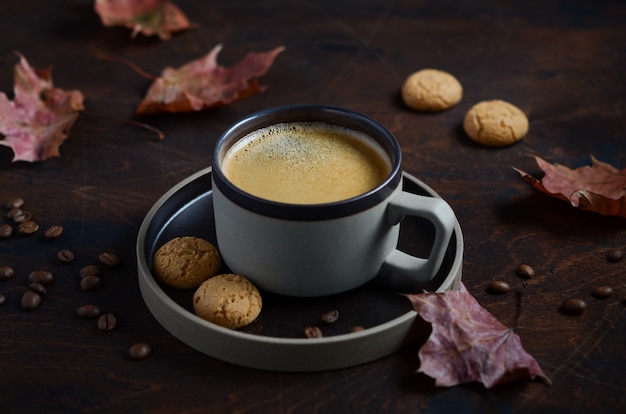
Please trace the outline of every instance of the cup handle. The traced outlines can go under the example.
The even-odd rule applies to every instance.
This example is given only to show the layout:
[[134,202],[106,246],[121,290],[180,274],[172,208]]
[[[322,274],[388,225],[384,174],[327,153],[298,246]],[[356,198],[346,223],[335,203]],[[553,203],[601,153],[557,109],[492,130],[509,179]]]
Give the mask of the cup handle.
[[392,226],[398,224],[406,215],[422,217],[432,222],[436,230],[435,239],[428,258],[415,257],[396,249],[387,258],[383,265],[387,271],[414,281],[426,282],[432,280],[437,273],[443,261],[456,221],[455,215],[448,203],[439,198],[428,197],[400,191],[388,204],[386,212],[388,224]]

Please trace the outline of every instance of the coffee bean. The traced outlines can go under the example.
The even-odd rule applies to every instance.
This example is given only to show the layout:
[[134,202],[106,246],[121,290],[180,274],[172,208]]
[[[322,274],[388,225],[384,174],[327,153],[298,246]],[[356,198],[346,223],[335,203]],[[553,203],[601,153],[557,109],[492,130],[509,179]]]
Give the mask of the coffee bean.
[[587,306],[585,301],[581,299],[568,299],[564,300],[560,309],[562,313],[574,315],[580,315],[583,313]]
[[323,323],[330,324],[334,323],[338,320],[339,316],[339,312],[337,310],[333,310],[322,315],[321,319]]
[[100,254],[98,258],[100,262],[107,266],[113,267],[119,265],[121,262],[121,258],[117,255],[115,253],[109,252],[104,252]]
[[306,327],[305,330],[305,336],[308,338],[319,338],[323,337],[323,335],[319,327]]
[[6,303],[6,298],[4,294],[0,293],[0,306],[4,305],[5,301]]
[[23,309],[30,310],[34,309],[40,306],[41,302],[41,296],[34,292],[29,290],[24,293],[21,300],[21,305]]
[[6,215],[7,219],[12,220],[14,220],[14,217],[17,215],[23,214],[23,210],[22,210],[19,208],[10,208]]
[[67,250],[62,250],[57,253],[57,257],[61,262],[65,263],[69,263],[74,260],[74,255],[71,251]]
[[90,291],[98,289],[102,284],[102,283],[101,279],[97,276],[93,275],[88,275],[81,279],[80,284],[81,290],[86,291]]
[[56,239],[62,235],[63,231],[63,227],[58,225],[53,225],[46,230],[45,235],[46,238],[51,240]]
[[12,267],[8,266],[4,266],[0,267],[0,281],[5,281],[10,279],[14,277],[15,275],[15,271]]
[[83,318],[92,319],[97,317],[100,316],[101,312],[100,308],[94,305],[82,305],[84,306],[80,306],[77,310],[78,315]]
[[7,224],[4,224],[0,226],[0,238],[9,238],[11,237],[13,233],[13,229],[11,225]]
[[352,327],[350,331],[352,333],[363,331],[365,328],[361,326],[357,325],[357,326]]
[[487,289],[488,292],[494,294],[504,294],[510,291],[510,286],[507,282],[503,281],[491,281]]
[[152,350],[151,346],[147,343],[143,342],[141,343],[137,343],[133,345],[129,348],[128,354],[131,359],[136,360],[143,360],[151,354]]
[[613,289],[609,286],[600,286],[594,288],[591,293],[593,297],[603,299],[608,298],[612,295],[613,291]]
[[530,279],[534,277],[535,275],[534,269],[530,266],[525,264],[521,264],[516,271],[517,276],[521,278]]
[[34,282],[29,285],[29,286],[32,291],[42,296],[46,294],[47,292],[46,288],[42,284],[35,282]]
[[99,270],[97,266],[95,265],[87,265],[80,269],[79,273],[82,279],[83,278],[91,275],[93,276],[98,274]]
[[11,218],[15,224],[21,224],[32,220],[32,215],[30,212],[24,211],[20,209],[15,209],[15,212],[14,210],[10,210],[14,212],[11,216]]
[[625,252],[623,248],[614,248],[607,253],[607,260],[611,262],[618,262],[624,258],[625,254]]
[[18,231],[22,234],[26,235],[30,235],[33,234],[38,231],[39,227],[39,225],[33,221],[31,220],[20,223],[18,227]]
[[106,314],[99,317],[97,325],[98,325],[98,329],[105,331],[109,331],[114,329],[117,321],[115,315],[111,313]]
[[50,271],[44,270],[35,270],[29,274],[28,279],[29,283],[39,283],[44,286],[48,285],[54,281],[54,276]]
[[7,210],[15,209],[16,208],[20,208],[24,205],[24,201],[23,199],[18,197],[13,197],[15,198],[10,198],[7,202],[5,206]]

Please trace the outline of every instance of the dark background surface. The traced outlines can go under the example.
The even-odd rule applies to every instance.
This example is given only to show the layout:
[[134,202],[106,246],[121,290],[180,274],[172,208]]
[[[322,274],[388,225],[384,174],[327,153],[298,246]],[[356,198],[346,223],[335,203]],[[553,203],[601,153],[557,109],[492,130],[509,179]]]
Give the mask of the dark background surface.
[[[542,176],[530,154],[574,168],[589,164],[591,155],[620,169],[626,168],[626,87],[626,5],[619,1],[352,1],[300,2],[176,1],[196,25],[165,42],[140,35],[132,40],[128,28],[103,28],[90,1],[71,0],[48,2],[24,0],[0,2],[0,90],[12,95],[15,51],[20,51],[36,69],[52,66],[55,87],[82,90],[86,106],[61,148],[61,157],[40,163],[13,162],[10,148],[0,147],[0,200],[21,196],[43,230],[32,236],[0,240],[0,265],[13,265],[18,275],[0,285],[7,302],[0,308],[0,411],[5,412],[468,412],[621,412],[626,405],[626,260],[614,264],[606,261],[607,250],[626,245],[626,219],[585,212],[534,191],[511,167]],[[451,204],[460,222],[465,240],[464,283],[481,304],[505,324],[513,323],[521,280],[515,276],[516,266],[527,262],[537,274],[529,283],[528,301],[516,330],[526,350],[535,357],[553,384],[522,381],[487,390],[478,383],[438,389],[431,378],[417,373],[419,343],[386,358],[356,367],[321,373],[273,373],[233,366],[194,351],[164,330],[145,307],[138,288],[134,244],[142,220],[154,202],[173,185],[210,164],[212,148],[221,131],[240,118],[259,109],[291,103],[318,103],[347,107],[372,116],[388,127],[402,144],[404,169],[427,183]],[[260,83],[270,88],[241,102],[201,113],[135,118],[162,130],[166,138],[159,142],[151,132],[126,123],[151,83],[122,64],[101,60],[108,55],[128,59],[156,75],[166,66],[176,67],[205,54],[219,42],[225,45],[218,62],[229,67],[250,51],[266,51],[283,44],[286,48]],[[523,141],[499,150],[473,144],[460,129],[464,114],[475,102],[498,98],[514,103],[528,115],[531,129]],[[414,113],[403,105],[398,92],[406,76],[427,66],[452,72],[464,86],[463,102],[446,112],[433,114]],[[78,270],[107,249],[119,253],[125,260],[120,268],[103,269],[104,287],[88,294],[78,288]],[[26,312],[18,306],[28,273],[41,267],[55,272],[56,280],[38,309]],[[119,315],[118,328],[105,334],[75,314],[76,308],[87,301]],[[559,314],[559,303],[570,297],[586,299],[589,308],[579,317]],[[129,345],[143,340],[153,344],[153,355],[139,363],[126,357]],[[514,291],[499,297],[484,292],[492,279],[508,280]],[[65,227],[63,237],[50,243],[42,232],[54,223]],[[592,299],[590,290],[602,284],[614,287],[611,299]],[[54,256],[64,247],[77,255],[73,263],[61,266]]]

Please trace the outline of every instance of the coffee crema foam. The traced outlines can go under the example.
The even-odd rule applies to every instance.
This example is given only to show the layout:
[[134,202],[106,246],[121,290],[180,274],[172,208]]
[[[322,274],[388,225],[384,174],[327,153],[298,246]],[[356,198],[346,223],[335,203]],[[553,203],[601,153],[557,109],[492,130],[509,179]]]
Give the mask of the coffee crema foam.
[[391,171],[391,162],[382,148],[368,135],[354,130],[321,122],[295,122],[275,124],[252,132],[235,143],[226,153],[221,163],[221,167],[226,177],[236,186],[242,190],[258,197],[273,201],[294,204],[321,204],[344,200],[358,196],[375,188],[385,180]]

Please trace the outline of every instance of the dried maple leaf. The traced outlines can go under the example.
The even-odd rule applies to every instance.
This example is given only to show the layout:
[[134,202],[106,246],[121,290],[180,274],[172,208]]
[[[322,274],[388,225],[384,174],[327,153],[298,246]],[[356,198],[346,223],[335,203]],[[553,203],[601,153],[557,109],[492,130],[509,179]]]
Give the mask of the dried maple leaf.
[[188,63],[176,69],[170,68],[165,68],[159,77],[153,82],[144,99],[136,110],[136,115],[148,115],[169,112],[174,113],[198,111],[220,105],[225,105],[262,91],[267,88],[259,85],[255,78],[264,75],[269,69],[277,55],[283,51],[285,47],[278,47],[266,53],[249,53],[242,60],[232,67],[228,68],[217,65],[217,56],[222,49],[222,45],[217,45],[213,50],[203,57]]
[[5,94],[0,91],[0,131],[5,137],[0,144],[12,148],[14,155],[13,162],[20,160],[32,162],[60,156],[59,147],[67,137],[70,129],[78,116],[78,111],[84,109],[82,92],[76,90],[66,91],[53,87],[50,69],[44,70],[38,70],[31,68],[24,56],[20,55],[20,61],[15,66],[14,77],[15,81],[13,101],[9,100]]
[[600,162],[592,156],[592,165],[572,170],[567,167],[555,164],[553,165],[535,155],[536,164],[545,172],[543,179],[539,180],[518,169],[514,168],[521,176],[535,188],[553,197],[570,202],[572,206],[585,210],[595,211],[601,214],[626,217],[626,169],[621,171],[606,163]]
[[479,380],[488,389],[496,385],[515,380],[540,378],[550,383],[536,361],[523,349],[519,336],[501,323],[477,302],[461,282],[460,291],[448,291],[444,293],[428,293],[407,295],[415,309],[423,319],[432,324],[432,333],[419,352],[421,364],[419,371],[435,379],[437,386],[451,386]]
[[184,13],[176,6],[168,0],[96,0],[94,7],[104,26],[124,26],[133,30],[131,36],[134,38],[139,32],[147,36],[158,35],[162,40],[166,40],[171,37],[171,33],[184,30],[190,28],[190,22]]

